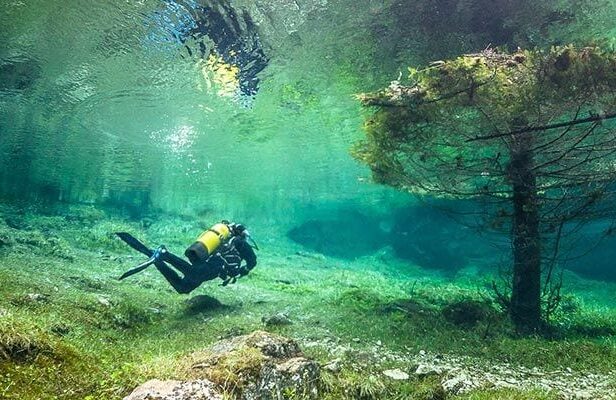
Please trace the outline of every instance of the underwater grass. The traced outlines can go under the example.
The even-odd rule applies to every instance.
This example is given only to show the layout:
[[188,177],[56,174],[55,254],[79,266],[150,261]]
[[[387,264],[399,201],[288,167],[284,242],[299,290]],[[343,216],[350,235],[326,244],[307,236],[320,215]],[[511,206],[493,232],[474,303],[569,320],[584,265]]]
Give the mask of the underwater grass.
[[[151,225],[109,217],[91,223],[96,240],[80,241],[74,237],[82,222],[64,218],[61,226],[53,234],[69,246],[74,259],[44,251],[48,243],[35,215],[29,217],[23,229],[4,227],[0,233],[10,244],[0,247],[0,370],[0,397],[10,399],[119,399],[147,379],[182,379],[183,360],[217,340],[264,328],[299,340],[307,355],[324,364],[339,357],[344,368],[340,374],[323,373],[325,399],[437,399],[444,398],[432,378],[398,382],[383,381],[381,370],[401,365],[391,354],[415,354],[420,351],[469,357],[482,364],[503,363],[553,370],[569,369],[603,374],[614,369],[616,344],[609,333],[616,329],[615,311],[584,297],[584,292],[571,292],[570,306],[555,316],[553,337],[518,337],[483,286],[405,270],[393,262],[376,272],[370,257],[331,268],[328,259],[291,254],[283,246],[262,250],[258,267],[238,284],[223,288],[210,281],[190,296],[177,295],[155,270],[148,270],[120,283],[116,278],[127,268],[139,260],[139,256],[115,244],[106,229],[127,228],[156,244],[164,236]],[[475,392],[459,398],[552,399],[541,392],[504,390]],[[290,316],[291,325],[264,327],[262,317],[282,312]],[[204,293],[220,301],[221,305],[206,302],[196,306],[186,300]],[[55,218],[43,217],[41,227],[60,226]],[[32,233],[37,240],[26,243],[15,238]]]
[[555,394],[538,390],[523,391],[521,390],[507,388],[509,389],[482,390],[476,391],[467,395],[457,396],[454,398],[457,400],[492,400],[496,399],[503,400],[557,400],[560,398]]

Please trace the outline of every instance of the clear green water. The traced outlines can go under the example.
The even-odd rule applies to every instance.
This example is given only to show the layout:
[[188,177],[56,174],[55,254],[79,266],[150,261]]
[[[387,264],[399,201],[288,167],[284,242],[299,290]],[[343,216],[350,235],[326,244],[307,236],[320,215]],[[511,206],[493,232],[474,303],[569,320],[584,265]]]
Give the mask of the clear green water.
[[[181,43],[169,35],[170,25],[179,21],[158,22],[156,15],[174,16],[162,1],[131,2],[114,1],[99,3],[77,1],[68,6],[63,2],[10,2],[2,11],[3,37],[0,58],[4,63],[30,59],[37,76],[25,90],[3,90],[0,95],[0,120],[3,137],[0,151],[1,163],[13,167],[2,174],[5,194],[30,195],[43,187],[54,196],[68,201],[97,202],[116,199],[179,212],[209,209],[231,212],[244,218],[265,215],[278,219],[293,215],[298,209],[314,203],[350,201],[369,204],[379,203],[388,197],[387,192],[362,181],[368,173],[349,157],[348,146],[360,137],[361,115],[353,94],[377,82],[360,78],[357,72],[364,68],[361,51],[373,41],[361,19],[368,17],[361,14],[340,24],[331,24],[336,13],[309,4],[303,15],[273,13],[263,45],[271,61],[262,74],[259,92],[248,109],[232,99],[217,96],[217,88],[209,88],[201,70],[202,56],[190,57]],[[383,74],[380,84],[391,77]],[[340,65],[344,57],[347,63],[360,65]]]
[[[350,156],[351,145],[363,137],[362,124],[371,111],[362,109],[353,95],[387,86],[410,66],[495,46],[538,46],[595,40],[614,45],[616,2],[547,1],[543,2],[339,0],[199,2],[203,5],[229,5],[250,15],[269,63],[258,73],[259,89],[254,97],[218,95],[219,87],[203,75],[204,57],[197,52],[200,41],[212,45],[211,38],[178,40],[174,35],[199,17],[191,1],[4,0],[0,6],[0,225],[0,271],[3,299],[0,303],[0,340],[9,331],[54,347],[58,342],[75,350],[87,366],[56,363],[55,354],[37,364],[0,364],[0,398],[23,398],[25,382],[41,382],[32,398],[120,398],[142,381],[156,376],[175,377],[174,359],[219,338],[263,328],[261,316],[288,310],[295,324],[278,330],[305,343],[327,340],[357,344],[355,350],[364,353],[378,341],[393,352],[424,350],[477,357],[487,362],[512,362],[554,370],[571,366],[577,371],[613,372],[615,320],[613,239],[607,240],[589,256],[571,267],[591,280],[565,272],[569,311],[558,316],[559,340],[515,339],[504,321],[483,321],[472,329],[451,326],[440,309],[460,299],[480,299],[491,294],[489,287],[497,266],[509,263],[509,243],[506,237],[477,235],[406,194],[371,183],[369,170]],[[219,298],[229,309],[208,311],[195,317],[155,270],[118,284],[115,278],[140,259],[111,236],[115,230],[130,230],[150,244],[165,243],[179,253],[208,225],[223,218],[246,222],[262,249],[257,270],[235,287],[221,288],[208,282],[198,291]],[[335,357],[318,345],[309,354],[323,363]],[[360,377],[396,366],[385,360]],[[50,302],[28,303],[30,293],[43,293]],[[70,332],[63,338],[48,333],[66,325]],[[74,370],[86,371],[101,381],[93,382]],[[110,310],[101,305],[101,296],[114,304]],[[394,385],[391,399],[406,391]],[[586,248],[593,238],[574,244]],[[126,362],[118,366],[117,359],[128,354]],[[182,332],[169,340],[168,331]]]
[[[459,264],[456,259],[478,258],[473,249],[483,239],[462,240],[467,234],[438,214],[413,222],[414,216],[432,214],[407,208],[415,203],[411,196],[371,183],[369,171],[350,157],[350,147],[363,137],[362,124],[369,110],[362,110],[353,95],[387,85],[405,71],[407,65],[501,44],[543,45],[591,37],[612,40],[612,24],[606,16],[614,5],[607,1],[596,15],[570,3],[517,7],[505,3],[486,16],[481,1],[457,4],[457,14],[448,2],[406,5],[382,0],[348,1],[204,2],[200,5],[225,4],[233,10],[245,10],[255,25],[242,33],[256,36],[268,63],[258,72],[259,90],[252,98],[219,95],[221,86],[203,74],[206,55],[199,53],[199,42],[213,48],[215,35],[180,36],[190,25],[207,19],[197,1],[124,1],[114,0],[102,2],[7,1],[0,12],[0,62],[3,70],[0,85],[0,193],[5,199],[37,203],[67,202],[106,205],[128,210],[135,219],[157,211],[218,219],[224,217],[246,221],[256,233],[278,236],[316,220],[335,225],[366,219],[366,226],[347,224],[341,234],[308,230],[299,239],[327,255],[328,242],[315,236],[345,236],[333,244],[333,255],[355,254],[364,254],[407,234],[424,239],[411,245],[413,253],[421,253],[426,247],[431,255],[413,258],[436,268]],[[538,36],[533,18],[529,18],[534,6],[535,18],[543,18],[544,31]],[[545,13],[552,7],[563,15],[575,15],[578,20],[570,21]],[[434,259],[443,240],[449,249],[444,257]],[[356,252],[366,239],[365,251]],[[394,225],[399,220],[409,228]]]

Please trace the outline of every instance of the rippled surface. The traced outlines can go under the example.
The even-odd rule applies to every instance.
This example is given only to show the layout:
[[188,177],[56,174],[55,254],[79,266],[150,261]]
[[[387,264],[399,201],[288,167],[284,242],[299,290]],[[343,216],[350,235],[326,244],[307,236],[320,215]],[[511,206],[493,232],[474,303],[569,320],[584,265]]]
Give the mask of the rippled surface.
[[349,157],[349,147],[360,135],[361,122],[359,107],[351,96],[365,85],[340,67],[341,60],[355,64],[347,44],[364,34],[359,21],[374,15],[374,6],[335,25],[330,22],[331,14],[346,12],[344,3],[328,10],[326,2],[233,2],[233,6],[251,13],[269,62],[259,75],[259,90],[256,96],[221,96],[217,81],[206,74],[204,56],[194,49],[208,45],[207,37],[185,34],[196,18],[194,1],[72,1],[68,7],[64,1],[9,1],[0,13],[2,47],[0,51],[0,63],[4,67],[0,87],[0,162],[9,167],[2,175],[5,191],[27,194],[32,187],[44,187],[57,197],[90,202],[114,198],[145,201],[172,211],[218,204],[241,213],[256,209],[285,212],[299,200],[305,203],[345,199],[373,202],[382,198],[381,190],[360,183],[366,173]]

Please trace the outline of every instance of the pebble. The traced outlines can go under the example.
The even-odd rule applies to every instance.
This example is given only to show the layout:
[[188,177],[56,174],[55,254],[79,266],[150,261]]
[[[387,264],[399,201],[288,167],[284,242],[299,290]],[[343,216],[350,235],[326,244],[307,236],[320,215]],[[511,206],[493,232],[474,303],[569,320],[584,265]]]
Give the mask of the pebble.
[[341,365],[340,367],[341,360],[338,358],[327,363],[323,368],[333,373],[336,373],[340,371],[341,369]]
[[30,293],[26,296],[29,300],[39,302],[46,302],[48,299],[49,298],[45,295],[38,293]]
[[436,366],[425,364],[419,364],[415,372],[415,374],[420,376],[437,375],[441,373],[442,373],[442,369]]
[[383,374],[395,380],[406,380],[410,378],[409,374],[400,370],[401,369],[394,369],[390,370],[387,370],[383,371]]
[[282,312],[268,317],[267,316],[263,316],[261,320],[265,325],[266,326],[275,326],[288,325],[292,323],[292,322],[287,314]]
[[100,304],[106,307],[111,307],[112,305],[109,299],[108,299],[104,297],[98,297],[97,300],[99,303]]

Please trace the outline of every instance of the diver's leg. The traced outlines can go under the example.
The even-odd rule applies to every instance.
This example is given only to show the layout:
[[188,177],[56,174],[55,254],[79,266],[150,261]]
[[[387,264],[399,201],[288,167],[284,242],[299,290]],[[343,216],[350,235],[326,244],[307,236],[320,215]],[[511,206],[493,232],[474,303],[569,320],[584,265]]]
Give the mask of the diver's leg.
[[176,268],[184,275],[188,275],[193,267],[190,263],[183,259],[170,252],[165,250],[165,251],[161,253],[161,259],[164,261],[169,262],[172,266]]
[[155,264],[156,267],[171,285],[175,290],[179,293],[185,294],[190,292],[200,285],[200,282],[195,282],[185,278],[180,278],[179,275],[162,261],[156,261]]

